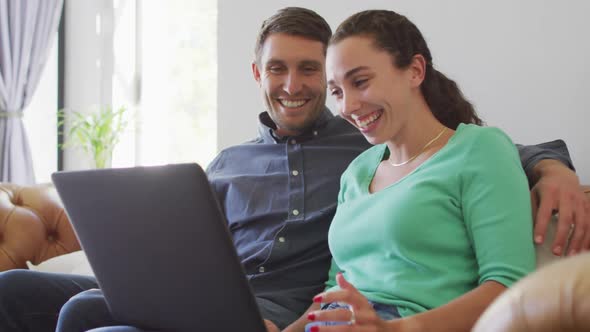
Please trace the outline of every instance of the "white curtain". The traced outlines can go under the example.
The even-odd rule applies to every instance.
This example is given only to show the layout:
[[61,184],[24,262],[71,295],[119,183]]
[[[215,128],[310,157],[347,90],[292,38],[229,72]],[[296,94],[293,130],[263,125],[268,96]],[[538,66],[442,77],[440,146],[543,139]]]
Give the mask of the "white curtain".
[[[0,0],[0,182],[9,182],[21,184],[31,184],[35,182],[31,153],[22,120],[24,108],[29,104],[38,83],[52,44],[56,35],[63,4],[63,0]],[[58,105],[47,105],[47,111],[55,112]]]

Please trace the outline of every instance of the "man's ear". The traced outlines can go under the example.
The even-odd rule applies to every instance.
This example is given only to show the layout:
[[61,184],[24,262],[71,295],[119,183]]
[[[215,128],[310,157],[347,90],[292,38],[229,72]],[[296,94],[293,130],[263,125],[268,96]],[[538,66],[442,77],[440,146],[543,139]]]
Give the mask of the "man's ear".
[[411,75],[411,85],[415,87],[419,87],[425,79],[426,69],[426,61],[424,57],[420,54],[414,55],[410,64],[409,68]]
[[252,71],[254,78],[258,83],[259,85],[261,82],[261,75],[260,70],[256,62],[257,61],[253,61],[251,65],[252,69]]

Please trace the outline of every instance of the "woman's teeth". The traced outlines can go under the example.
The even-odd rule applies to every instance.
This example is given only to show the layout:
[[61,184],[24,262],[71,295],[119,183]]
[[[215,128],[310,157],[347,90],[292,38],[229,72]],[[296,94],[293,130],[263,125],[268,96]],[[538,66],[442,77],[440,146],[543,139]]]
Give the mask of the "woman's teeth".
[[362,119],[363,120],[358,119],[354,119],[357,126],[361,128],[365,128],[367,127],[378,119],[381,115],[381,113],[376,112]]

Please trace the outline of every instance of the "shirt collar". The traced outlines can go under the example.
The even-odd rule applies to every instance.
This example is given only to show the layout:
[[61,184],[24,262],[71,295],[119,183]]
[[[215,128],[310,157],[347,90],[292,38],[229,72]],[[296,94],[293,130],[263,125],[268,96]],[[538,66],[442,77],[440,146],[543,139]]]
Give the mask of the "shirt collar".
[[[281,143],[286,141],[292,136],[281,136],[275,133],[276,127],[275,123],[272,120],[266,111],[259,114],[259,130],[258,128],[259,135],[265,143]],[[308,139],[318,135],[319,131],[321,131],[334,116],[328,108],[326,107],[311,128],[300,134],[292,137],[297,137],[301,139]]]

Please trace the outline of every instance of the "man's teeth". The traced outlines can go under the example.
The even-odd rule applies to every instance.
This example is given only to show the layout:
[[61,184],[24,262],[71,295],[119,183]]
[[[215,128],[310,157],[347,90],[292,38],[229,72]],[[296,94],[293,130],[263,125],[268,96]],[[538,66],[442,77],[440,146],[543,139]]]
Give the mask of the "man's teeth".
[[281,99],[280,102],[283,106],[291,108],[295,108],[300,107],[306,103],[306,100],[287,100]]
[[366,117],[361,121],[358,119],[354,119],[358,127],[364,128],[366,127],[375,121],[379,118],[381,114],[376,112],[371,115],[367,117]]

